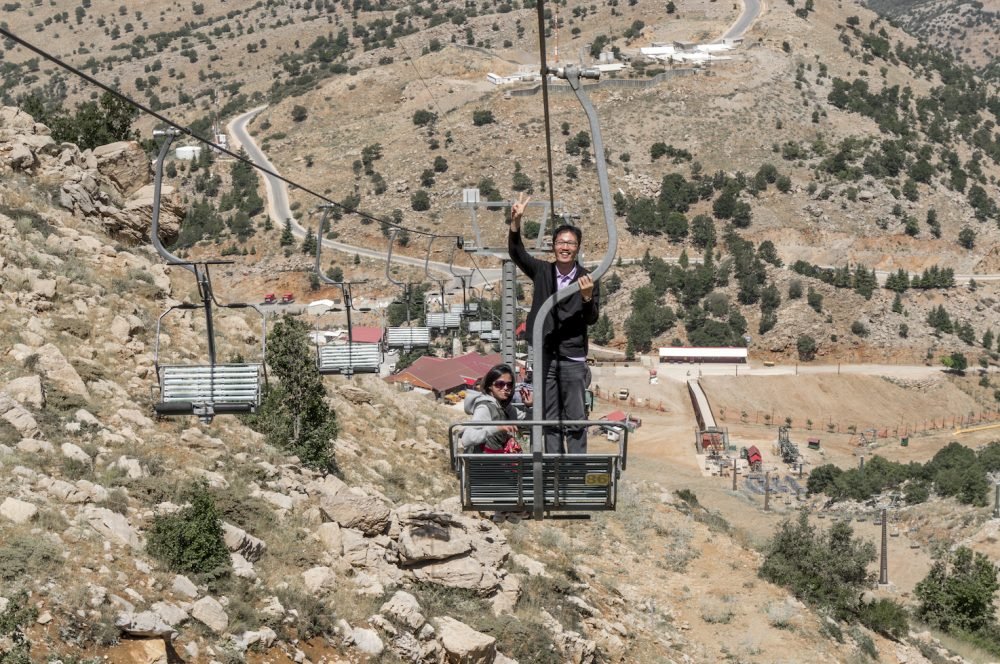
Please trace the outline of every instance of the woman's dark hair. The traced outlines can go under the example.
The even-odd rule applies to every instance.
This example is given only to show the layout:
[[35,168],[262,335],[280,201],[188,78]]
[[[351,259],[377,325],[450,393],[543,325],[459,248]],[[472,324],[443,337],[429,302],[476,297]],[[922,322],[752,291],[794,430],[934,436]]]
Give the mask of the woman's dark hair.
[[[491,368],[482,379],[482,393],[491,395],[490,389],[496,380],[500,379],[505,374],[510,374],[513,380],[515,375],[513,370],[508,364],[498,364]],[[508,401],[513,398],[514,391],[511,389],[511,395]]]
[[569,224],[562,224],[555,228],[551,236],[553,245],[560,234],[567,231],[571,232],[575,237],[578,245],[582,244],[582,231],[579,227]]

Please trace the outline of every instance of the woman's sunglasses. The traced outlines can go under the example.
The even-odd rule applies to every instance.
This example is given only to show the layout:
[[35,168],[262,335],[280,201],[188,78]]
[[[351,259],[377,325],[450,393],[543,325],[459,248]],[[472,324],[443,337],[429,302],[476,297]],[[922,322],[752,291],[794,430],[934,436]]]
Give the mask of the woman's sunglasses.
[[501,389],[509,389],[513,387],[513,381],[497,380],[492,383],[492,386]]

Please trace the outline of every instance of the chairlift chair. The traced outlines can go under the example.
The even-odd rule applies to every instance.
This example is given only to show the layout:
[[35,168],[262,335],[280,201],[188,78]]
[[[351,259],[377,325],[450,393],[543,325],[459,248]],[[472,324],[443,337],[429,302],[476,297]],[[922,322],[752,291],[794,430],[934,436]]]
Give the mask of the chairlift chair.
[[409,352],[413,348],[418,347],[425,348],[430,346],[430,328],[425,326],[414,327],[409,325],[410,321],[409,305],[411,297],[411,290],[412,284],[408,282],[404,283],[393,278],[391,272],[392,250],[399,228],[395,228],[391,234],[388,243],[386,270],[386,276],[388,281],[402,288],[402,296],[406,306],[407,327],[386,327],[385,334],[385,343],[388,348],[400,348],[405,352]]
[[[187,303],[171,306],[157,320],[154,364],[158,383],[154,390],[154,411],[159,416],[176,416],[195,415],[206,424],[219,414],[243,414],[256,412],[260,404],[262,385],[266,380],[266,366],[264,360],[266,349],[266,321],[262,312],[255,305],[244,303],[221,304],[215,300],[209,270],[211,265],[230,264],[234,261],[212,261],[190,262],[181,260],[166,249],[159,238],[159,220],[161,197],[163,164],[171,143],[179,132],[171,129],[163,131],[155,131],[153,136],[165,136],[156,165],[151,230],[151,241],[157,251],[168,263],[189,270],[196,278],[201,304]],[[232,309],[253,308],[262,318],[260,363],[218,363],[216,359],[213,307]],[[160,360],[160,340],[163,320],[174,311],[201,309],[205,312],[208,358],[208,364],[162,364]]]
[[[625,423],[609,422],[543,420],[492,422],[497,426],[511,424],[531,427],[530,448],[521,454],[478,454],[466,452],[460,445],[459,428],[463,426],[482,426],[482,423],[468,422],[453,424],[449,430],[449,447],[453,469],[459,478],[461,502],[464,510],[530,512],[533,519],[554,518],[589,518],[589,512],[616,510],[618,482],[626,466],[628,431]],[[598,72],[570,67],[551,72],[567,79],[588,116],[608,238],[607,250],[592,275],[598,280],[611,266],[617,247],[617,233],[610,196],[604,150],[596,112],[580,86],[579,77],[597,77]],[[617,453],[553,454],[544,451],[544,426],[596,426],[620,430]],[[542,366],[544,323],[558,302],[579,292],[579,284],[572,284],[549,297],[537,311],[533,333],[534,366]],[[544,405],[544,380],[534,384],[535,404]],[[505,288],[512,288],[515,275],[505,275]]]
[[366,311],[370,308],[355,308],[353,301],[352,285],[365,282],[338,282],[326,276],[321,270],[321,259],[323,240],[322,233],[331,205],[320,206],[324,211],[317,234],[317,245],[314,270],[320,282],[330,285],[339,286],[341,290],[343,308],[347,317],[348,340],[346,345],[340,344],[334,345],[328,344],[320,345],[316,339],[316,363],[318,372],[324,375],[337,374],[350,377],[358,373],[379,373],[383,358],[380,344],[354,342],[351,315],[352,310]]

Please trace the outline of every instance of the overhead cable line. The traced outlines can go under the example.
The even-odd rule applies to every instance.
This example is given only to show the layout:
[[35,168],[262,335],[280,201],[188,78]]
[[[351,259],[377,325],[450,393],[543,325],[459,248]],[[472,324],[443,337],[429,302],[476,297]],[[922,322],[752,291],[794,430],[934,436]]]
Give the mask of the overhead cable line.
[[376,221],[398,229],[419,235],[434,237],[450,237],[458,240],[462,237],[454,234],[438,234],[416,229],[407,228],[397,223],[380,218],[360,210],[351,208],[254,162],[248,158],[195,134],[190,128],[182,126],[134,99],[39,47],[18,36],[0,24],[0,34],[73,74],[94,85],[150,116],[192,138],[255,169],[332,205],[347,213],[353,213],[371,221]]
[[555,207],[552,153],[551,130],[548,88],[548,69],[546,59],[545,23],[544,12],[544,0],[536,0],[539,46],[541,83],[543,100],[547,166],[548,186],[550,205],[550,214],[554,213]]

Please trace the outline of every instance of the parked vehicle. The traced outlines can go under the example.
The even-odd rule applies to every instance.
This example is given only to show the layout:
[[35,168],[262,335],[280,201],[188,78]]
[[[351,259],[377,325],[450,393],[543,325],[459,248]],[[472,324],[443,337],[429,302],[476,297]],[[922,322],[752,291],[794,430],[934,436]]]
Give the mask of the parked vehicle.
[[295,298],[293,293],[284,293],[281,298],[279,304],[288,304],[293,303]]
[[264,296],[263,303],[266,304],[274,304],[276,301],[276,297],[275,293],[269,293]]
[[630,393],[628,389],[626,388],[621,388],[618,393],[618,399],[620,400],[624,400],[628,399]]

